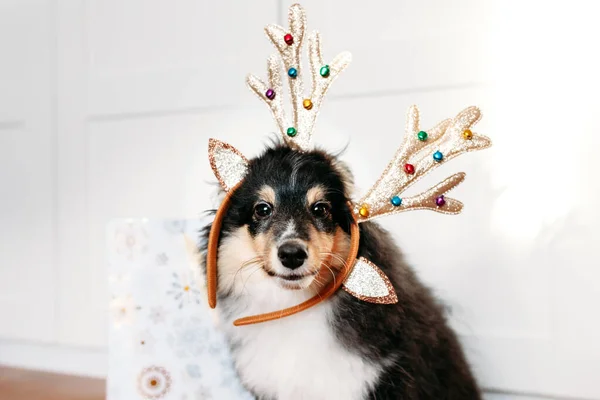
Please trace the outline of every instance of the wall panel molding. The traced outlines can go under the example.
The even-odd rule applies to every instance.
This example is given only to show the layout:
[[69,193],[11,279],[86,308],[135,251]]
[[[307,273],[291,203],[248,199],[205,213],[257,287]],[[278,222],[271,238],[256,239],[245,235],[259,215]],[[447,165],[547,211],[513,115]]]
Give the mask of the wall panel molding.
[[133,0],[126,3],[116,0],[87,0],[88,5],[85,18],[85,28],[89,43],[88,116],[104,116],[147,113],[218,106],[234,106],[255,102],[254,96],[246,89],[245,76],[251,72],[266,76],[265,59],[274,51],[261,30],[266,21],[277,21],[277,0],[253,3],[230,0],[218,2],[200,2],[193,0],[182,0],[175,3],[152,2]]
[[91,348],[50,344],[43,344],[35,342],[0,340],[0,365],[59,373],[105,378],[108,370],[108,352],[106,348]]
[[54,81],[54,3],[50,0],[6,0],[0,3],[0,52],[2,59],[0,66],[0,183],[3,192],[0,201],[0,288],[0,338],[20,338],[47,343],[55,340],[56,246],[56,168],[55,135],[53,115]]
[[87,139],[85,119],[87,115],[88,51],[85,25],[86,1],[57,0],[57,26],[58,44],[57,53],[58,71],[57,116],[58,138],[58,225],[59,284],[57,324],[58,328],[58,342],[63,344],[89,346],[100,346],[104,345],[93,340],[94,333],[90,328],[100,316],[91,314],[88,307],[91,301],[90,290],[95,284],[91,278],[92,272],[89,260],[89,239],[87,203]]

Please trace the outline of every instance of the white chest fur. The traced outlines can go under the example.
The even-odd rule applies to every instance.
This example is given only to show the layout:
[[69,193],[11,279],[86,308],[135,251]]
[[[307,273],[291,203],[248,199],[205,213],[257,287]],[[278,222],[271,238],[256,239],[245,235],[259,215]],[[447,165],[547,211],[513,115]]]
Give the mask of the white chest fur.
[[[234,355],[236,367],[245,385],[260,395],[280,400],[308,399],[313,400],[326,399],[331,400],[338,399],[351,400],[364,398],[369,388],[373,386],[380,372],[378,367],[364,361],[358,356],[347,351],[334,336],[327,319],[331,307],[330,303],[323,303],[293,316],[260,324],[233,328],[230,321],[225,322],[226,333],[240,346],[236,348]],[[252,314],[260,308],[258,299],[249,297],[244,300],[257,302],[246,310],[244,315]],[[273,301],[268,309],[264,309],[259,312],[272,311],[273,307],[287,302]],[[294,304],[299,300],[296,296]]]
[[239,269],[244,262],[256,256],[245,228],[223,241],[219,261],[219,289],[234,295],[217,305],[217,311],[228,311],[222,315],[232,315],[231,319],[221,319],[221,327],[235,345],[233,355],[236,366],[244,385],[262,397],[280,400],[358,400],[363,398],[376,381],[381,371],[380,367],[371,364],[344,348],[334,335],[328,320],[331,313],[331,302],[324,302],[300,313],[281,319],[253,325],[237,327],[233,326],[233,319],[282,309],[298,304],[312,296],[312,292],[284,290],[257,266]]

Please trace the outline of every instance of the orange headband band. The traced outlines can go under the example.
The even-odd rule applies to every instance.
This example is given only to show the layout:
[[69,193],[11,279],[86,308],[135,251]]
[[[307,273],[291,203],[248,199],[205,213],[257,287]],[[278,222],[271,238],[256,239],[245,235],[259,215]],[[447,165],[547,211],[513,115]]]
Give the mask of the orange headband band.
[[[289,316],[305,310],[322,302],[330,297],[339,289],[350,273],[358,252],[360,235],[357,222],[353,219],[350,229],[350,249],[346,260],[345,267],[335,279],[322,288],[318,294],[306,301],[297,305],[282,310],[241,318],[233,322],[235,326],[249,325],[264,322]],[[217,302],[217,285],[218,281],[217,266],[218,245],[223,219],[231,203],[231,197],[240,184],[238,183],[235,187],[228,191],[215,216],[210,232],[208,242],[206,260],[206,276],[208,300],[209,306],[214,309]]]
[[[411,196],[402,196],[407,189],[435,168],[464,153],[484,149],[492,145],[490,139],[471,130],[481,117],[478,107],[468,107],[453,118],[446,119],[429,129],[420,128],[420,113],[415,105],[408,108],[405,135],[400,146],[377,181],[364,196],[350,205],[353,217],[350,233],[351,245],[345,267],[339,274],[314,297],[298,305],[279,311],[238,319],[233,324],[242,325],[263,322],[291,315],[311,307],[327,299],[341,287],[359,300],[380,304],[392,304],[398,301],[392,283],[381,269],[365,257],[356,258],[359,244],[359,224],[376,218],[414,210],[428,210],[444,214],[459,214],[464,204],[445,195],[465,180],[465,173],[456,173],[421,193]],[[295,4],[289,8],[287,27],[268,25],[265,29],[267,36],[277,50],[277,54],[269,58],[267,64],[268,80],[264,81],[252,74],[247,77],[246,81],[251,90],[270,108],[285,143],[291,148],[301,151],[311,151],[311,141],[314,125],[325,95],[332,83],[350,63],[352,57],[345,51],[326,64],[321,51],[321,39],[317,31],[307,34],[305,13],[301,5]],[[206,265],[209,306],[215,308],[217,300],[217,263],[218,243],[224,215],[229,207],[232,194],[244,178],[250,165],[248,160],[232,145],[213,139],[209,139],[209,158],[213,171],[227,194],[217,212],[209,235]],[[304,97],[302,76],[300,72],[302,43],[308,38],[310,66],[308,70],[312,76],[311,100]],[[285,113],[281,68],[286,71],[296,71],[288,78],[292,110],[291,118]]]

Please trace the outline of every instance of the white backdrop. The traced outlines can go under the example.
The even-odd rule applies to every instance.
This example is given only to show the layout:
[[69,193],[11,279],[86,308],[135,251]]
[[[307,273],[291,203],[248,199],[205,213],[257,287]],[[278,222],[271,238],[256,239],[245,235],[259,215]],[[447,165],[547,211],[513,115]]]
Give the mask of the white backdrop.
[[[600,369],[600,320],[595,317],[600,299],[600,263],[597,259],[600,183],[596,175],[600,124],[597,119],[600,63],[595,50],[600,33],[595,2],[455,0],[349,2],[305,0],[309,28],[321,30],[326,59],[345,49],[352,51],[354,62],[333,86],[317,125],[316,142],[335,151],[350,143],[344,158],[352,164],[361,191],[375,180],[402,139],[405,110],[412,103],[419,105],[426,128],[472,104],[481,106],[485,116],[476,130],[493,138],[494,148],[462,157],[435,172],[427,182],[434,182],[459,170],[467,171],[467,180],[453,195],[467,204],[464,213],[456,218],[418,211],[385,220],[421,276],[452,308],[452,322],[461,334],[484,386],[495,392],[600,399],[596,378]],[[104,227],[112,217],[194,217],[212,206],[212,177],[206,156],[207,138],[213,136],[232,143],[249,157],[256,154],[275,127],[267,109],[243,85],[247,72],[265,75],[266,58],[273,52],[261,29],[267,22],[284,22],[289,2],[282,0],[244,1],[157,0],[0,0],[0,270],[0,362],[98,375],[106,373],[107,317],[107,277],[104,255]]]

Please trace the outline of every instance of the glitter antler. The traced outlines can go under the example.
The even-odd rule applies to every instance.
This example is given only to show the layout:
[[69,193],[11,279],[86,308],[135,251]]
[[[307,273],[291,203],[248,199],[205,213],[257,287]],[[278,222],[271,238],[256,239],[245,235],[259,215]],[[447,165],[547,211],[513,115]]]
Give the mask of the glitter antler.
[[[268,25],[265,29],[266,34],[279,52],[269,57],[267,66],[268,74],[268,85],[252,74],[247,77],[247,84],[269,107],[284,139],[288,145],[305,151],[310,149],[312,131],[324,97],[330,85],[352,60],[349,52],[343,52],[336,56],[329,65],[324,64],[321,49],[320,34],[315,31],[310,34],[308,40],[308,49],[312,79],[312,88],[310,98],[304,98],[304,88],[302,76],[301,51],[304,38],[306,19],[304,9],[298,4],[293,4],[289,10],[289,31],[278,25]],[[291,124],[286,116],[283,105],[281,67],[282,62],[288,77],[293,113],[293,120]]]
[[[448,214],[457,214],[462,210],[463,204],[457,200],[443,196],[465,179],[465,173],[456,173],[429,189],[415,196],[404,198],[399,197],[403,191],[440,164],[461,154],[490,147],[491,142],[487,137],[475,134],[469,129],[481,119],[479,108],[470,107],[461,112],[453,119],[444,120],[429,131],[421,131],[419,127],[419,114],[416,106],[411,106],[408,113],[405,137],[401,146],[377,182],[360,201],[354,203],[354,213],[358,224],[377,217],[417,209],[425,209]],[[359,257],[341,287],[353,296],[364,301],[383,304],[390,304],[398,301],[393,287],[383,271],[367,259]]]
[[[471,129],[481,118],[479,109],[475,107],[466,108],[453,119],[444,120],[429,131],[420,131],[418,109],[414,106],[409,109],[405,137],[401,146],[376,183],[361,200],[352,204],[354,217],[350,229],[350,245],[345,264],[351,267],[342,270],[338,279],[334,279],[312,298],[300,304],[281,310],[235,320],[234,325],[245,325],[281,318],[304,310],[329,298],[341,287],[349,294],[363,301],[381,304],[392,304],[398,301],[393,285],[383,270],[365,257],[357,257],[361,238],[358,224],[380,216],[418,209],[426,209],[448,214],[458,214],[464,205],[457,200],[444,197],[446,193],[461,183],[465,177],[465,173],[457,173],[418,195],[404,198],[399,197],[404,191],[438,165],[466,152],[484,149],[492,144],[487,137],[474,134]],[[268,59],[268,85],[253,75],[247,76],[247,84],[270,108],[287,145],[302,151],[309,151],[313,128],[325,94],[333,81],[350,63],[350,53],[342,52],[328,66],[323,63],[319,34],[313,31],[309,38],[309,54],[312,83],[311,98],[305,98],[301,70],[300,54],[305,32],[305,13],[301,6],[295,4],[290,7],[288,32],[278,25],[269,25],[265,29],[267,35],[278,51]],[[247,174],[250,163],[240,152],[230,145],[211,138],[209,145],[209,155],[211,166],[226,194],[216,214],[209,235],[206,258],[207,293],[210,307],[215,308],[217,300],[217,255],[222,222],[230,204],[232,196]],[[281,69],[282,62],[287,72],[292,102],[293,122],[289,122],[284,112]]]
[[462,209],[463,205],[460,201],[443,196],[449,191],[461,183],[465,177],[465,173],[456,173],[433,187],[417,195],[405,198],[400,197],[401,193],[437,166],[463,153],[487,148],[492,144],[488,137],[474,134],[470,128],[478,122],[481,117],[478,107],[470,107],[462,111],[453,119],[444,120],[429,131],[421,131],[419,127],[419,113],[416,106],[411,106],[408,111],[405,137],[401,146],[377,182],[360,201],[356,202],[354,211],[359,223],[381,216],[417,209],[425,209],[448,214],[458,214]]

